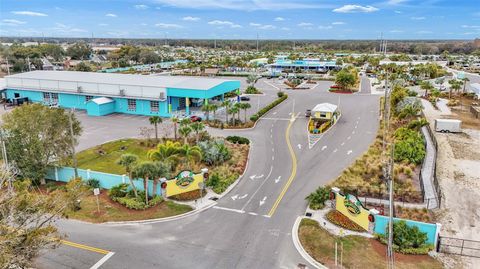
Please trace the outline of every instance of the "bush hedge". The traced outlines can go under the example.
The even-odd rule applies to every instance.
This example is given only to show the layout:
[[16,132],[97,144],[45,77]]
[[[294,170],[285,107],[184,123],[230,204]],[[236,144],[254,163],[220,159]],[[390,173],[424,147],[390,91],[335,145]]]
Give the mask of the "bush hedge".
[[148,205],[145,202],[145,192],[139,190],[137,198],[134,196],[133,191],[129,191],[129,184],[122,183],[112,187],[108,192],[108,195],[112,201],[116,202],[130,209],[138,210],[142,210],[154,206],[163,201],[162,197],[157,195],[149,200]]
[[252,86],[248,86],[245,91],[246,94],[261,94],[263,93],[256,88],[257,87]]
[[270,110],[288,98],[288,95],[286,94],[278,98],[274,101],[260,110],[255,114],[250,117],[250,120],[254,122],[258,120],[259,118],[265,114]]
[[360,226],[352,221],[347,217],[343,215],[343,214],[336,210],[331,210],[326,214],[326,218],[332,223],[338,226],[352,231],[365,232],[365,229],[364,229]]
[[227,135],[226,140],[234,144],[247,144],[247,146],[250,142],[250,140],[244,137],[236,136],[228,136]]
[[[426,254],[433,249],[433,245],[429,244],[426,244],[427,238],[427,234],[419,230],[419,228],[415,226],[408,226],[404,220],[400,221],[394,222],[393,229],[393,249],[398,252],[405,254],[413,254],[422,255]],[[387,243],[388,233],[388,229],[386,234],[384,235],[377,234],[377,239],[381,242],[385,244]]]

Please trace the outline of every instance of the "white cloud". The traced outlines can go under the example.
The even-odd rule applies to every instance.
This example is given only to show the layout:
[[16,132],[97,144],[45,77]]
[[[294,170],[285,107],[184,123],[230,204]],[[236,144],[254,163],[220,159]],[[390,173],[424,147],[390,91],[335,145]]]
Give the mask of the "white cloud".
[[146,23],[142,23],[139,25],[144,26],[148,26],[148,24]]
[[408,0],[388,0],[386,3],[389,5],[396,5],[404,3],[410,1]]
[[277,17],[273,20],[276,21],[285,21],[285,18],[281,17]]
[[104,16],[108,17],[119,17],[117,15],[112,13],[109,13]]
[[187,17],[183,17],[182,20],[187,21],[199,21],[200,19],[199,17],[185,16]]
[[249,25],[253,27],[255,27],[262,30],[271,30],[276,29],[276,26],[271,25],[269,24],[265,25],[257,23],[250,23]]
[[480,25],[461,25],[462,28],[479,29],[480,29]]
[[289,31],[291,29],[287,27],[282,27],[281,30],[285,31]]
[[107,26],[109,25],[105,23],[99,23],[98,26],[104,26],[102,27]]
[[145,10],[149,8],[149,6],[142,4],[138,4],[140,5],[134,5],[134,8],[140,10]]
[[280,10],[305,9],[332,8],[332,5],[326,4],[319,4],[312,1],[288,0],[247,0],[243,1],[237,0],[197,0],[193,1],[189,0],[155,0],[155,2],[169,6],[184,8],[207,9],[219,9],[242,10]]
[[404,12],[396,10],[393,12],[397,14],[402,14]]
[[183,26],[177,24],[163,23],[158,23],[154,25],[157,27],[167,29],[176,29],[183,28]]
[[341,7],[334,9],[333,12],[340,13],[359,13],[357,12],[365,13],[369,13],[374,12],[379,10],[378,8],[368,5],[366,6],[356,5],[348,4],[350,5],[345,5]]
[[344,25],[347,23],[340,21],[336,21],[338,22],[333,22],[330,24],[335,25]]
[[432,31],[422,30],[420,31],[415,32],[418,34],[432,34],[433,32]]
[[405,31],[401,30],[391,30],[388,32],[393,33],[402,33]]
[[38,12],[28,11],[12,11],[12,13],[17,15],[34,16],[39,16],[43,17],[48,16],[47,14]]
[[311,23],[306,22],[302,22],[298,24],[297,25],[297,26],[302,27],[310,27],[314,25]]
[[230,21],[213,20],[208,22],[209,25],[220,26],[228,26],[232,28],[240,28],[243,26],[234,23]]
[[328,26],[319,25],[321,26],[318,26],[318,29],[322,30],[326,30],[334,28],[330,25],[326,25]]
[[422,16],[418,17],[410,17],[411,20],[424,20],[427,18],[425,17]]
[[26,23],[25,21],[21,21],[13,19],[3,19],[1,23],[1,25],[10,26],[18,26],[23,24],[27,24]]
[[61,33],[84,33],[89,31],[82,29],[60,23],[56,23],[55,26],[56,27],[51,28],[54,32]]

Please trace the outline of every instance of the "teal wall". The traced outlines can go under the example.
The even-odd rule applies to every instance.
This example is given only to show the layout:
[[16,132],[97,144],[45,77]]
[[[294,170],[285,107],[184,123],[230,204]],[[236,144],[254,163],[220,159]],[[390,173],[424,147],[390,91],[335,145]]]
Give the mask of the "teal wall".
[[93,116],[102,116],[110,114],[115,112],[115,102],[113,102],[102,104],[98,104],[92,101],[89,101],[86,106],[87,112],[88,115]]
[[[437,240],[436,236],[437,226],[436,224],[420,222],[411,220],[396,218],[394,218],[394,222],[396,222],[402,220],[406,221],[407,225],[411,227],[414,226],[418,227],[421,232],[427,233],[428,238],[427,240],[427,244],[435,244]],[[388,227],[389,217],[380,215],[376,215],[375,218],[375,226],[374,231],[376,234],[380,234],[385,235],[387,227]]]

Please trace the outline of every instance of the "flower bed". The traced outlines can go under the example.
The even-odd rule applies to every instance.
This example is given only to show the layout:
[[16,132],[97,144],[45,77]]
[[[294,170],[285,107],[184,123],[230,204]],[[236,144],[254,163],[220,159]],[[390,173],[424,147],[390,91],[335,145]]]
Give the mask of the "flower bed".
[[364,229],[357,224],[352,221],[347,217],[343,215],[343,214],[336,210],[330,210],[326,215],[326,217],[329,221],[337,226],[347,229],[352,231],[365,232],[365,229]]

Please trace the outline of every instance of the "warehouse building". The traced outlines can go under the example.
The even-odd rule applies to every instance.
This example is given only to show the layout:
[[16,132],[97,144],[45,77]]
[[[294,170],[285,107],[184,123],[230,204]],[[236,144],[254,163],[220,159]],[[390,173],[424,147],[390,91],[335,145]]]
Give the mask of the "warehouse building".
[[191,110],[197,110],[204,104],[212,100],[223,100],[224,94],[240,88],[240,81],[198,77],[155,76],[66,71],[35,71],[6,76],[2,97],[13,103],[22,103],[16,100],[42,103],[46,105],[86,110],[88,115],[101,116],[113,113],[121,113],[151,116],[156,115],[168,118],[174,114],[181,114],[190,115]]

